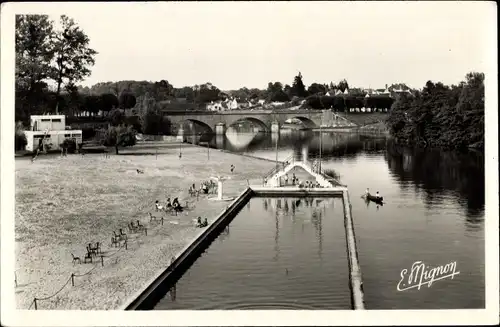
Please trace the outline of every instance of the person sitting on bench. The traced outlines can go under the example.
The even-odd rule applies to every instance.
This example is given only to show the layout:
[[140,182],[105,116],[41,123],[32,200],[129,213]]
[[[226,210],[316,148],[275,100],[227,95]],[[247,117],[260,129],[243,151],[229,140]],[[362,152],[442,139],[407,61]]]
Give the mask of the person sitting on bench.
[[161,205],[160,204],[158,200],[157,199],[155,203],[156,211],[160,211],[164,209],[165,208]]

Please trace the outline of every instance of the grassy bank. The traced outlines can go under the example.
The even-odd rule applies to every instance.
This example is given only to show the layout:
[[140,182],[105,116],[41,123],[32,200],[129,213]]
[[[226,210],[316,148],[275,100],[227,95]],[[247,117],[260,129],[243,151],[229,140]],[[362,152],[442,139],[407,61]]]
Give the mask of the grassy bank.
[[[103,154],[71,155],[65,158],[41,156],[33,165],[29,160],[16,159],[16,215],[15,219],[16,255],[16,273],[17,277],[16,300],[18,308],[33,308],[33,298],[42,298],[51,296],[63,287],[58,294],[48,299],[36,301],[38,309],[116,309],[159,270],[166,267],[170,261],[199,231],[194,226],[193,220],[198,216],[207,217],[210,222],[222,211],[228,202],[209,201],[205,195],[198,200],[188,196],[187,188],[193,183],[197,185],[215,175],[231,175],[231,179],[224,183],[224,195],[235,196],[244,190],[248,182],[259,185],[262,181],[262,175],[273,167],[274,163],[218,151],[212,152],[208,161],[205,149],[183,144],[182,149],[182,158],[179,158],[179,145],[159,143],[142,145],[122,150],[120,155],[112,155],[106,159]],[[167,197],[178,197],[183,205],[188,201],[188,210],[179,216],[164,214],[165,224],[149,223],[148,212],[153,212],[155,199],[165,203]],[[105,265],[101,267],[101,259],[91,264],[73,264],[71,253],[83,260],[86,245],[90,242],[101,242]],[[110,247],[112,232],[123,228],[130,235],[127,249]],[[130,234],[127,228],[128,222],[139,220],[148,228],[147,234]],[[72,273],[85,276],[75,277],[73,287],[70,277]],[[232,175],[229,170],[232,163],[236,168]],[[136,169],[144,170],[144,174],[137,174]]]

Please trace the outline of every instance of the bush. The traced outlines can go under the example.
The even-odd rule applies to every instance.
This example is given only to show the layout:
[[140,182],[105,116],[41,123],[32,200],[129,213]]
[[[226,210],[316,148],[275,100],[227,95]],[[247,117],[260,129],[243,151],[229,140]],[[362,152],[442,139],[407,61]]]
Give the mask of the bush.
[[107,146],[111,146],[115,147],[116,153],[118,155],[118,147],[122,146],[123,147],[132,146],[136,144],[136,131],[130,126],[121,125],[119,126],[110,126],[106,132],[105,137],[104,135],[103,145]]
[[65,150],[69,153],[75,153],[77,148],[77,145],[75,140],[71,139],[65,139],[60,145],[61,148],[66,149],[68,150]]
[[96,130],[92,127],[86,127],[82,128],[82,138],[85,140],[90,139],[96,136]]

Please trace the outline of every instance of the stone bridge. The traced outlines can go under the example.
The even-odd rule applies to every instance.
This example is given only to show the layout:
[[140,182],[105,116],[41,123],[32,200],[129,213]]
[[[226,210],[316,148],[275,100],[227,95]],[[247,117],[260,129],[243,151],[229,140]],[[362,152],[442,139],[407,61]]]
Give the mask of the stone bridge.
[[293,118],[297,119],[302,122],[304,128],[309,129],[324,126],[329,126],[332,119],[335,119],[335,114],[329,110],[281,110],[277,111],[261,110],[233,110],[235,111],[217,112],[198,111],[178,112],[168,112],[164,111],[163,115],[167,117],[173,125],[180,126],[179,133],[183,132],[183,127],[185,123],[190,123],[202,127],[206,130],[218,134],[223,134],[230,126],[243,121],[248,121],[259,128],[259,130],[277,132],[286,121]]

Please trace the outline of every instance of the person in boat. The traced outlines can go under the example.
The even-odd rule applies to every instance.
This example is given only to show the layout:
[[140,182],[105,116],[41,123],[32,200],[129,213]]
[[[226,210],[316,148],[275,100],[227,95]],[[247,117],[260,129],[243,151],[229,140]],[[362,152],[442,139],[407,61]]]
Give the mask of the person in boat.
[[202,185],[202,191],[206,194],[208,194],[208,188],[206,184],[204,182]]
[[295,177],[295,173],[293,173],[292,178],[292,183],[294,186],[297,182],[298,185],[298,180],[296,176]]
[[167,198],[166,208],[167,206],[167,208],[171,208],[172,206],[170,198]]
[[381,197],[378,191],[377,191],[375,196],[376,196],[377,199],[381,199]]
[[365,196],[368,197],[370,195],[369,188],[367,188],[365,192]]
[[284,181],[285,179],[285,185],[288,185],[288,174],[285,174]]

